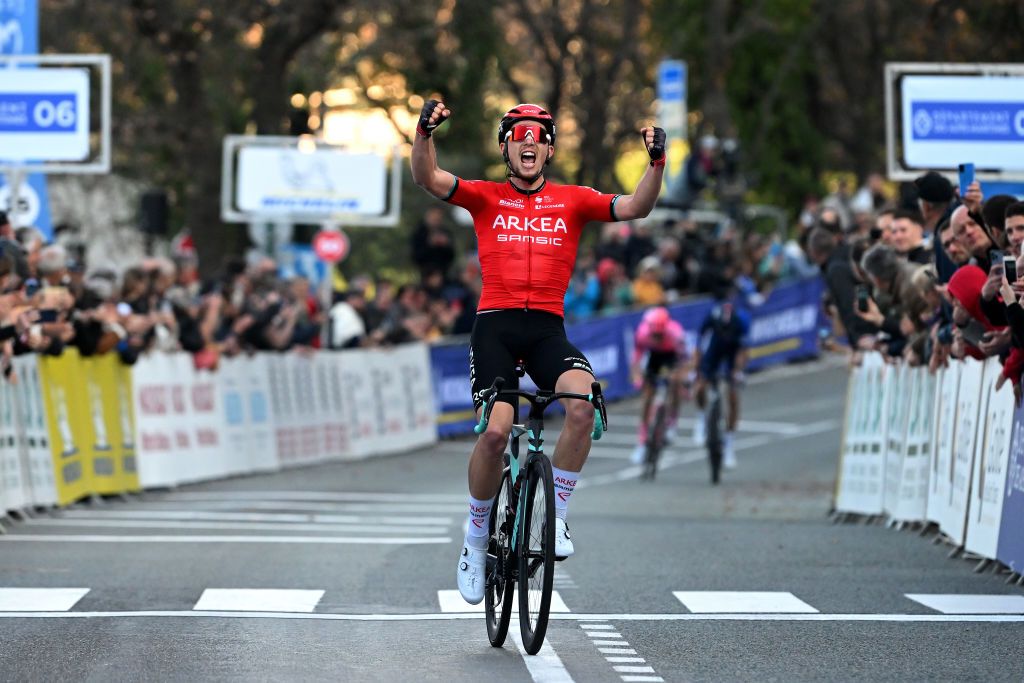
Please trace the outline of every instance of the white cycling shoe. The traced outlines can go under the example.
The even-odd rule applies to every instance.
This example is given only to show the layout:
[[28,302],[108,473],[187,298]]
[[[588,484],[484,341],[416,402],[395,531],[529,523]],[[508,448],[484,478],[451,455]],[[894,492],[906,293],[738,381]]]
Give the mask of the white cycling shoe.
[[457,582],[460,593],[465,601],[474,605],[478,604],[484,599],[486,561],[487,553],[486,549],[477,549],[464,545],[461,552],[457,568]]
[[698,446],[702,446],[706,444],[706,432],[705,417],[702,411],[698,411],[693,426],[692,439],[694,444]]
[[643,444],[638,444],[635,448],[630,457],[630,463],[638,465],[643,463],[645,458],[646,446]]
[[565,520],[556,517],[555,524],[555,556],[559,559],[564,559],[574,555],[574,549],[570,534]]
[[733,434],[727,434],[724,440],[723,447],[723,467],[730,470],[735,469],[738,465],[735,450]]

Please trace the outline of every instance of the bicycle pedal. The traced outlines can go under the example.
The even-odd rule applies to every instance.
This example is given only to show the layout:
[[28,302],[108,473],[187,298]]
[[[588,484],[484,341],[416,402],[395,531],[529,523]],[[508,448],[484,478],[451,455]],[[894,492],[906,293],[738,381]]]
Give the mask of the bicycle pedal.
[[563,561],[569,558],[567,557],[569,556],[557,556],[557,555],[554,557],[554,561],[559,562]]

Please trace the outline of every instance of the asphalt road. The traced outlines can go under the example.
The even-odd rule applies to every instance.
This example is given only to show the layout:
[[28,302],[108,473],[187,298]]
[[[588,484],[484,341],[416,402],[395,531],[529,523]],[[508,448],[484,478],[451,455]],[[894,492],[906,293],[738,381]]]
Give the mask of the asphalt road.
[[[1024,676],[1024,594],[993,573],[976,574],[968,561],[946,559],[947,549],[913,532],[861,524],[834,525],[828,520],[845,397],[845,371],[831,363],[785,368],[756,378],[744,393],[745,417],[738,440],[740,466],[712,489],[703,453],[690,444],[688,427],[665,458],[656,483],[641,482],[629,461],[639,406],[629,401],[610,407],[611,432],[596,445],[569,510],[577,553],[555,573],[559,607],[540,657],[523,656],[511,637],[502,650],[489,647],[481,614],[451,593],[465,515],[465,466],[469,440],[446,441],[427,451],[203,484],[133,498],[82,505],[15,524],[0,539],[0,680],[273,680],[450,681],[1021,680]],[[935,595],[973,596],[954,604]]]

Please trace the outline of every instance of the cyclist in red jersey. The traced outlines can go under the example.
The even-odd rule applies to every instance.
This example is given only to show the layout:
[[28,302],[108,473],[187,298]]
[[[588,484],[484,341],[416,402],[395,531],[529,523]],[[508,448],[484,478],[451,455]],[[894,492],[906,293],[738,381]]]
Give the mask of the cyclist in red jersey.
[[[431,135],[452,113],[442,102],[428,100],[421,112],[412,151],[411,166],[414,182],[435,197],[467,209],[473,217],[484,286],[471,337],[470,368],[474,406],[480,412],[483,394],[498,375],[506,379],[508,388],[516,388],[515,363],[524,360],[528,373],[540,389],[588,394],[594,377],[588,360],[565,336],[562,307],[577,255],[577,249],[583,226],[590,221],[624,221],[646,217],[654,206],[662,184],[666,133],[658,127],[640,130],[652,162],[631,195],[603,194],[591,188],[548,183],[543,172],[555,153],[556,128],[552,116],[538,105],[521,104],[508,111],[499,122],[497,141],[509,171],[505,183],[461,179],[439,168]],[[503,454],[513,422],[513,403],[500,400],[493,408],[487,429],[478,439],[469,460],[470,515],[467,534],[456,569],[460,594],[472,605],[482,601],[489,516],[500,482]],[[566,419],[552,456],[556,508],[556,556],[564,558],[575,552],[565,522],[567,504],[590,450],[594,411],[588,402],[566,400]]]

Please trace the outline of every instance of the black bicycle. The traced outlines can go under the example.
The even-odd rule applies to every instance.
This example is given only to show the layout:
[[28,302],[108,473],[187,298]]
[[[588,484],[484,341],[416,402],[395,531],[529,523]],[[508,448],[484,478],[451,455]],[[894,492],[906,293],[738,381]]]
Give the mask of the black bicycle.
[[[536,654],[542,646],[548,623],[553,583],[553,570],[556,559],[554,551],[555,512],[551,463],[543,451],[543,413],[548,406],[563,398],[586,400],[595,407],[595,426],[591,436],[597,441],[607,426],[607,416],[600,384],[594,381],[589,395],[540,391],[534,393],[518,390],[503,391],[504,379],[497,377],[485,396],[481,419],[475,430],[478,435],[485,431],[495,402],[500,397],[515,398],[513,425],[501,483],[492,508],[485,580],[485,607],[488,638],[493,647],[502,647],[507,636],[515,584],[519,585],[519,620],[524,649],[530,654]],[[531,405],[526,425],[519,424],[519,397],[526,398]],[[520,462],[519,439],[525,435],[529,441],[525,462]],[[520,364],[516,369],[518,377],[525,375],[525,368]]]
[[644,447],[643,469],[641,473],[641,478],[653,481],[656,475],[659,458],[667,443],[668,419],[668,399],[670,384],[670,378],[661,372],[654,380],[655,386],[655,392],[649,408],[647,421],[648,427]]

